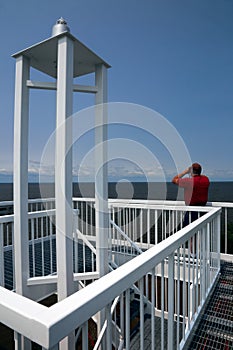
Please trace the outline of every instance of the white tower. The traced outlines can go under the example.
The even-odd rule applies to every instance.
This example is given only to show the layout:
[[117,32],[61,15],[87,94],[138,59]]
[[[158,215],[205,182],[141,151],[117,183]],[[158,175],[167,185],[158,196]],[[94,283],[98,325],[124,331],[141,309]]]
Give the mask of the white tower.
[[[107,253],[107,234],[108,228],[107,201],[108,197],[107,184],[107,167],[102,165],[106,163],[106,151],[104,142],[107,138],[106,127],[107,118],[103,104],[107,102],[107,70],[110,66],[71,34],[65,20],[61,17],[54,26],[51,37],[13,55],[16,60],[15,95],[14,148],[14,211],[15,215],[14,228],[15,258],[16,292],[33,299],[45,286],[32,290],[27,285],[27,280],[29,276],[28,225],[28,135],[29,113],[29,88],[56,90],[57,101],[56,106],[56,138],[55,185],[56,219],[57,279],[57,288],[59,301],[73,293],[72,220],[72,153],[70,147],[72,136],[71,123],[64,123],[73,113],[72,106],[73,93],[83,91],[95,94],[96,98],[96,144],[101,145],[98,149],[98,155],[96,163],[96,170],[101,165],[96,181],[96,215],[97,249],[97,268],[101,276],[106,273]],[[56,83],[30,81],[30,71],[31,67],[56,79]],[[91,73],[95,73],[95,86],[73,85],[73,79]],[[66,126],[59,129],[59,126],[64,124]]]

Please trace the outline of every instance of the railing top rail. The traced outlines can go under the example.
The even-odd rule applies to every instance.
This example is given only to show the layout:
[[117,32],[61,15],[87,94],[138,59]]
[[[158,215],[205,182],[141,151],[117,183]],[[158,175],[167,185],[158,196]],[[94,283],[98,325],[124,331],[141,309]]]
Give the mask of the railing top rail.
[[[183,206],[187,208],[184,201],[174,200],[154,200],[130,199],[109,199],[109,202],[112,203],[124,203],[129,205],[132,204],[140,204],[144,203],[151,206],[152,205],[159,205],[178,206]],[[220,202],[208,201],[206,205],[206,207],[226,207],[233,208],[233,202]]]
[[72,200],[75,201],[80,201],[91,202],[95,202],[95,198],[89,197],[73,197]]
[[[209,208],[209,203],[205,206],[186,206],[184,202],[185,201],[177,201],[157,200],[153,200],[131,199],[114,199],[110,198],[109,200],[108,198],[109,207],[114,206],[116,207],[119,206],[126,208],[128,207],[137,208],[142,208],[159,209],[163,210],[167,208],[171,210],[176,210],[178,209],[184,211],[184,210],[195,211],[205,212],[211,210],[211,208]],[[73,198],[73,201],[82,202],[80,201],[89,202],[95,202],[95,198],[89,198],[75,197],[77,198]],[[210,206],[212,206],[211,204],[210,202]],[[233,204],[232,202],[232,206],[233,208]]]
[[[37,198],[33,199],[28,199],[28,203],[43,203],[55,201],[55,198]],[[8,206],[12,206],[14,205],[14,201],[10,200],[12,201],[0,201],[0,207]]]
[[126,208],[145,209],[155,209],[164,210],[183,211],[191,211],[208,212],[212,210],[212,207],[204,206],[191,206],[179,205],[157,204],[152,204],[144,203],[146,204],[138,203],[126,203],[116,202],[112,204],[110,202],[110,207],[117,208]]
[[[29,212],[28,215],[28,217],[29,219],[41,217],[45,217],[55,215],[56,212],[55,209],[48,209],[50,210],[45,210]],[[14,220],[14,214],[9,214],[11,215],[6,215],[0,216],[0,224],[13,222]]]
[[[125,205],[137,204],[141,205],[143,204],[151,206],[154,205],[158,206],[159,205],[175,206],[173,207],[181,206],[187,208],[184,201],[178,200],[158,200],[146,199],[148,200],[140,199],[119,199],[109,198],[108,201],[111,204],[127,204]],[[209,201],[204,208],[207,207],[226,207],[233,208],[233,203],[231,202],[219,202]],[[80,197],[76,197],[72,199],[75,201],[80,201],[95,202],[95,200],[96,199],[87,197],[88,198]],[[204,207],[199,207],[202,208]]]
[[0,224],[9,223],[14,221],[14,214],[10,214],[12,215],[4,215],[0,216]]
[[28,214],[28,218],[30,219],[40,217],[45,217],[55,215],[56,211],[55,209],[48,209],[50,210],[45,210],[37,211],[29,212]]
[[214,207],[220,207],[233,208],[233,203],[229,202],[209,202],[206,204]]
[[31,203],[42,203],[55,201],[55,198],[42,198],[36,199],[36,198],[34,199],[29,199],[28,202]]
[[56,344],[74,329],[90,318],[94,314],[103,308],[115,298],[132,285],[143,276],[176,250],[179,246],[189,239],[196,231],[201,229],[207,223],[218,216],[221,210],[220,208],[213,208],[213,209],[189,225],[155,246],[96,281],[65,299],[47,309],[43,306],[0,287],[0,310],[2,322],[18,332],[26,336],[30,335],[30,339],[36,342],[46,348],[52,347]]
[[[111,204],[122,204],[129,205],[136,204],[143,205],[141,204],[153,206],[154,205],[158,206],[159,205],[172,206],[176,207],[177,206],[183,206],[187,208],[185,205],[184,201],[176,200],[155,200],[147,199],[149,200],[139,199],[119,199],[109,198],[108,201]],[[233,208],[233,203],[231,202],[219,202],[209,201],[206,206],[217,207],[226,207]],[[29,198],[28,203],[34,204],[32,203],[42,203],[51,202],[55,201],[55,198],[39,198],[35,199],[30,199]],[[80,202],[95,202],[95,198],[87,197],[73,197],[73,201]],[[0,207],[2,207],[14,205],[14,201],[1,201],[0,203]]]
[[13,205],[13,201],[1,201],[0,203],[0,207],[1,207],[4,206],[2,207],[9,206]]

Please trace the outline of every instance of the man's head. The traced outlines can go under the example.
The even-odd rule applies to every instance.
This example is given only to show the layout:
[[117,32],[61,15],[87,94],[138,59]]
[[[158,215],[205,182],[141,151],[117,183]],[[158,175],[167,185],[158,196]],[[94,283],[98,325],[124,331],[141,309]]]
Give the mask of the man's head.
[[198,163],[193,163],[191,167],[192,174],[195,175],[200,175],[202,170],[202,168],[200,164]]

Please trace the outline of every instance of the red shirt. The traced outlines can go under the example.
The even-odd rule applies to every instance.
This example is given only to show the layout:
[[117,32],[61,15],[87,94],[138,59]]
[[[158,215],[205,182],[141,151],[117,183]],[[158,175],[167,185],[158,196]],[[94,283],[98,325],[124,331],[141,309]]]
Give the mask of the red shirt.
[[204,175],[196,175],[190,178],[179,178],[178,181],[178,186],[184,188],[184,196],[185,204],[188,205],[205,205],[208,200],[208,190],[210,182],[209,181],[208,177]]

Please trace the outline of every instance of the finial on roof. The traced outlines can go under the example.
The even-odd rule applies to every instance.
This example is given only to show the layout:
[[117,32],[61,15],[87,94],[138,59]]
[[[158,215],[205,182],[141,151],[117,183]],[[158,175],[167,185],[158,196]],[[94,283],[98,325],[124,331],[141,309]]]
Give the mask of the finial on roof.
[[64,32],[70,32],[70,30],[68,26],[67,27],[67,23],[61,16],[61,18],[57,20],[55,25],[53,26],[52,31],[52,36],[55,36]]

